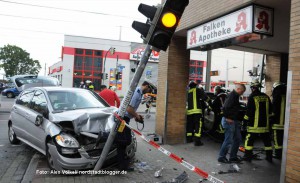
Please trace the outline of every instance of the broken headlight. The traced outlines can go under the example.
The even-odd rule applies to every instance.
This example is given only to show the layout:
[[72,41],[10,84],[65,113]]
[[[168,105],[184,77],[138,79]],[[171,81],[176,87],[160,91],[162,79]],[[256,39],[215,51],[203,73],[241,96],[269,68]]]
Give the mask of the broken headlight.
[[79,148],[79,144],[77,140],[71,136],[63,133],[61,134],[56,136],[55,139],[58,145],[62,146],[60,147],[71,148]]

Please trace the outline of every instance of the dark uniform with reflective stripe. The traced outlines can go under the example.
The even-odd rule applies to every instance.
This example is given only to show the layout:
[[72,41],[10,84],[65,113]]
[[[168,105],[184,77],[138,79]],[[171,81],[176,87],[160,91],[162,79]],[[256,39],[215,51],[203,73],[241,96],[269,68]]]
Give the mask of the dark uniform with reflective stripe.
[[223,112],[222,109],[226,99],[227,95],[226,93],[219,93],[216,98],[212,103],[212,109],[215,115],[215,120],[213,129],[214,129],[219,133],[224,134],[224,129],[221,124],[221,120],[223,116]]
[[283,142],[285,113],[286,97],[286,86],[284,85],[280,85],[273,89],[272,96],[273,99],[272,102],[274,117],[272,120],[272,129],[274,141],[275,155],[275,157],[280,159],[282,156],[282,146]]
[[202,124],[202,110],[201,99],[209,103],[210,105],[210,98],[206,95],[204,91],[198,88],[194,87],[188,91],[188,100],[187,119],[186,131],[187,141],[191,143],[193,136],[195,141],[195,145],[198,143],[202,144],[201,143],[200,138],[201,140]]
[[269,119],[271,116],[272,112],[272,108],[270,99],[266,94],[261,92],[258,90],[254,91],[253,91],[248,100],[246,115],[244,117],[244,121],[247,122],[247,133],[245,143],[245,148],[246,152],[244,157],[251,161],[252,157],[252,153],[254,141],[259,135],[262,139],[264,143],[268,161],[272,161],[272,147],[270,135],[269,130]]

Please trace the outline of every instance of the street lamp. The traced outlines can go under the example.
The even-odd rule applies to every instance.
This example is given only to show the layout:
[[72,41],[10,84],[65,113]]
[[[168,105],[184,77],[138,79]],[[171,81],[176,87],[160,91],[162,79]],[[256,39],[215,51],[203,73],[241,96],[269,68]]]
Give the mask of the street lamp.
[[228,88],[228,84],[229,86],[228,79],[228,70],[232,69],[236,69],[238,67],[234,66],[230,68],[229,67],[229,62],[227,59],[226,66],[226,79],[225,86],[227,90]]
[[111,55],[114,55],[115,51],[115,48],[114,47],[110,47],[108,51],[106,52],[104,61],[102,71],[102,82],[104,85],[104,78],[105,76],[104,77],[105,71],[105,65],[108,52],[110,52]]

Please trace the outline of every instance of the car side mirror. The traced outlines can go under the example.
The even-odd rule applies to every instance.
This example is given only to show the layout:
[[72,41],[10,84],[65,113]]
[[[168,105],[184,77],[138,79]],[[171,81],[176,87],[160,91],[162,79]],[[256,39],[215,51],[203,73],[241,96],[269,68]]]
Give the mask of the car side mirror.
[[42,115],[38,115],[36,118],[35,123],[36,126],[40,126],[43,122],[43,116]]
[[43,110],[43,114],[42,112],[44,118],[48,119],[49,115],[49,112],[47,108]]

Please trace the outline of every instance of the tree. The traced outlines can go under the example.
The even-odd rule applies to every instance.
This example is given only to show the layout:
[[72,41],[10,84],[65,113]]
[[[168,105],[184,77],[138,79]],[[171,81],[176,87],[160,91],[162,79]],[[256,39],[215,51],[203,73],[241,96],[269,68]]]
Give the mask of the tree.
[[16,75],[28,74],[32,74],[36,75],[38,74],[40,69],[41,69],[41,66],[38,60],[34,60],[30,58],[30,54],[21,48],[17,46],[13,45],[4,45],[6,46],[0,48],[0,68],[3,68],[6,74],[6,77],[10,77]]

